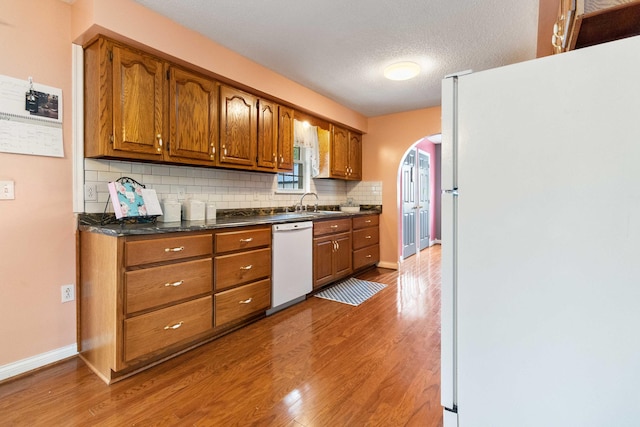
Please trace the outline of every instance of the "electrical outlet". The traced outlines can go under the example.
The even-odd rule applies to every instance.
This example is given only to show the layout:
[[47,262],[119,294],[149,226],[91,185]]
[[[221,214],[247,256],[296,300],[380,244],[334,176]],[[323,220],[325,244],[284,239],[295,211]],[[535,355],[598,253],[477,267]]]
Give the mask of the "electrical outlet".
[[61,302],[63,303],[67,302],[74,301],[75,297],[75,294],[74,285],[70,284],[66,285],[62,285],[61,288]]
[[84,197],[85,201],[90,201],[97,202],[98,200],[97,188],[97,184],[85,184],[84,189]]
[[186,195],[186,191],[184,187],[180,187],[178,188],[177,189],[177,197],[180,201],[181,200],[185,199]]

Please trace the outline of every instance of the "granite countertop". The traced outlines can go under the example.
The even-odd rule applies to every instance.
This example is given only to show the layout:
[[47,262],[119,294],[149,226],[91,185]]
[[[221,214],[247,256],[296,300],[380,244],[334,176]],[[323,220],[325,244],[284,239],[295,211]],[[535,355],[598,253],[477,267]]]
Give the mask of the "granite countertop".
[[199,221],[128,223],[115,223],[101,224],[102,214],[79,214],[78,229],[81,231],[98,233],[116,237],[125,236],[158,234],[179,232],[200,231],[265,224],[272,224],[354,217],[364,215],[381,213],[381,206],[368,206],[356,213],[348,213],[337,210],[321,210],[317,212],[279,212],[259,210],[231,210],[219,212],[216,220]]

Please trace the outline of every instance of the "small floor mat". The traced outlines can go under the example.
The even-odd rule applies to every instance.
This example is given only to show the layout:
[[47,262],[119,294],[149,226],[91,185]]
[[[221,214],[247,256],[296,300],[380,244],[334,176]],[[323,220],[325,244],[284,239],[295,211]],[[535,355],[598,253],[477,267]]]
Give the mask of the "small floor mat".
[[354,278],[352,278],[341,282],[314,295],[316,297],[339,302],[355,306],[359,305],[386,287],[386,285],[379,283],[366,281]]

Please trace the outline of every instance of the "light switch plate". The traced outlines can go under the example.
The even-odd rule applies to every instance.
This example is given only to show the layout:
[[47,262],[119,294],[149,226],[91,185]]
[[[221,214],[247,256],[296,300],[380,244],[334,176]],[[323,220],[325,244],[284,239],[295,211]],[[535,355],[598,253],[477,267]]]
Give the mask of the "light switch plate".
[[14,181],[0,181],[0,200],[11,200],[15,199]]

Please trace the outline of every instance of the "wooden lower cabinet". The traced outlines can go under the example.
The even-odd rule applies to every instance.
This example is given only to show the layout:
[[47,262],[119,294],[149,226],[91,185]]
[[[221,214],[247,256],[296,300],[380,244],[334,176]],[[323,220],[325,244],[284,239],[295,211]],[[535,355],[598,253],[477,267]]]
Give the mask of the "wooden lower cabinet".
[[170,346],[206,332],[212,328],[212,299],[210,295],[199,299],[172,306],[127,319],[124,322],[124,359],[128,362]]
[[113,237],[104,234],[85,231],[79,232],[79,355],[95,373],[108,384],[235,329],[265,315],[271,304],[271,227],[257,226],[202,232],[183,232],[167,234]]
[[225,230],[215,233],[215,241],[216,255],[214,259],[214,327],[230,327],[254,316],[263,314],[271,305],[271,226],[256,226],[244,228],[240,230],[234,229]]
[[215,326],[219,326],[234,322],[252,314],[256,312],[265,311],[270,308],[271,302],[271,282],[268,278],[260,281],[221,292],[215,294],[214,298],[215,304]]
[[320,221],[314,223],[313,258],[313,287],[316,289],[339,279],[347,276],[352,273],[352,254],[351,219],[337,219],[339,220]]
[[353,267],[354,271],[369,267],[378,263],[380,259],[379,250],[379,214],[373,215],[366,215],[354,217],[352,221],[353,232]]

